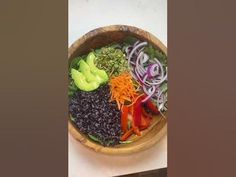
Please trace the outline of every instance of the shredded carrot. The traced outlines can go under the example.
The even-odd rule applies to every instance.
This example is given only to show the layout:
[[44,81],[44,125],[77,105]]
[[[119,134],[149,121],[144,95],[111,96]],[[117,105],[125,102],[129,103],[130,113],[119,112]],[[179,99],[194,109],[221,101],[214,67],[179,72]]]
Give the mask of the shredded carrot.
[[132,76],[127,72],[124,72],[118,76],[111,78],[110,82],[111,94],[111,101],[116,101],[119,109],[123,108],[122,107],[122,105],[124,105],[126,101],[132,103],[137,96],[138,95],[136,91],[136,89],[134,85],[132,80]]

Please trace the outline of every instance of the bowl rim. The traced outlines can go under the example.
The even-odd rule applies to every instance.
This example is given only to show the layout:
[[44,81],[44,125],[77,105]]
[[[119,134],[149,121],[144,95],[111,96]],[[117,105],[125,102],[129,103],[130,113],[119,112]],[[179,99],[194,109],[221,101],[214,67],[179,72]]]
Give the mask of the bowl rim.
[[[109,147],[105,147],[97,143],[90,140],[79,132],[68,116],[68,130],[72,137],[78,141],[86,147],[96,152],[99,152],[105,154],[115,155],[119,155],[135,153],[140,151],[145,150],[151,147],[155,144],[166,134],[167,134],[167,121],[163,119],[161,123],[163,124],[158,133],[152,138],[156,140],[154,142],[152,139],[146,140],[149,142],[147,147],[147,145],[143,144],[142,146],[141,144],[139,148],[134,149],[131,147],[121,148]],[[167,55],[167,48],[159,39],[149,32],[134,26],[124,25],[108,25],[110,26],[105,26],[96,28],[88,32],[76,40],[75,41],[75,42],[71,44],[68,50],[68,61],[70,61],[72,54],[76,51],[79,46],[89,39],[94,37],[99,34],[110,32],[116,32],[120,31],[133,33],[141,38],[144,34],[148,37],[148,42],[158,48]]]

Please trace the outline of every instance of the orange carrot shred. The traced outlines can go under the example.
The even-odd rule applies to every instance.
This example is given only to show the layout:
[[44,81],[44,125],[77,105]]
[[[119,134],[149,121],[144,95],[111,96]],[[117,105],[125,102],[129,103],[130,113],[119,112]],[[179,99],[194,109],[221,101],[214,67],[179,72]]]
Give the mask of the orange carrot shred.
[[111,94],[111,99],[112,101],[116,101],[117,103],[118,108],[121,109],[122,105],[124,105],[126,101],[129,102],[133,102],[136,97],[135,95],[139,95],[136,93],[136,89],[134,85],[132,80],[132,76],[127,72],[124,72],[118,76],[111,78],[110,82]]

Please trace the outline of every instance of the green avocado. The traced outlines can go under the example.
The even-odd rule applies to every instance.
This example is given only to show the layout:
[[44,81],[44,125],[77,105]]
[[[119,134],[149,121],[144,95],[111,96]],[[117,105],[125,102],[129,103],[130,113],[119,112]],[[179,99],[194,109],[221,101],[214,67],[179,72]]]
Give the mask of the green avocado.
[[85,77],[88,82],[98,82],[99,84],[103,82],[102,78],[101,78],[97,75],[92,74],[91,70],[88,64],[83,60],[82,59],[79,63],[79,70]]
[[96,58],[96,57],[93,52],[90,52],[87,57],[86,61],[90,68],[92,73],[99,76],[101,79],[102,77],[103,83],[104,83],[108,81],[108,77],[107,73],[103,70],[102,70],[99,69],[95,66],[94,61]]
[[71,74],[72,78],[73,79],[75,84],[80,90],[87,91],[91,91],[97,89],[99,87],[99,83],[98,82],[94,82],[94,81],[88,83],[85,76],[80,72],[72,68],[71,70]]

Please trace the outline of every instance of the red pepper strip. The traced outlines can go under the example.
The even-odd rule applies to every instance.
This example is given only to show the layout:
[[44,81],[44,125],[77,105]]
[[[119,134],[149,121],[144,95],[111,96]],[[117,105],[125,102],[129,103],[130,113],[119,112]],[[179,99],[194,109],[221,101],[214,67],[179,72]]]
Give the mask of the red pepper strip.
[[139,128],[141,130],[143,130],[149,127],[151,122],[151,118],[149,117],[147,117],[143,115],[141,117],[141,124]]
[[139,130],[140,128],[140,131],[142,131],[148,128],[150,126],[140,126]]
[[140,131],[142,131],[148,128],[148,126],[141,126],[140,129]]
[[134,109],[134,122],[135,126],[138,126],[136,127],[140,126],[141,120],[141,116],[142,112],[141,107],[141,103],[136,103]]
[[141,134],[138,127],[134,126],[133,129],[134,133],[138,136],[141,136]]
[[134,120],[134,125],[138,127],[139,127],[141,122],[142,108],[142,102],[141,102],[146,96],[144,95],[140,97],[139,97],[134,104],[133,116]]
[[133,116],[133,106],[127,106],[130,114]]
[[123,141],[127,140],[133,133],[133,129],[128,130],[125,134],[123,134],[120,139],[122,141]]
[[141,122],[140,127],[147,127],[148,126],[148,122],[147,121],[142,114],[141,118]]
[[150,113],[147,113],[145,109],[146,108],[142,108],[142,115],[144,115],[146,117],[151,117],[154,116]]
[[139,127],[135,126],[134,121],[132,121],[132,129],[134,133],[138,136],[142,135],[141,134],[139,130]]
[[151,100],[147,100],[146,103],[147,108],[151,110],[154,114],[159,114],[160,113],[157,107],[158,106],[155,106]]
[[127,132],[128,121],[128,117],[129,109],[127,106],[123,105],[122,109],[121,124],[121,128],[124,133]]

